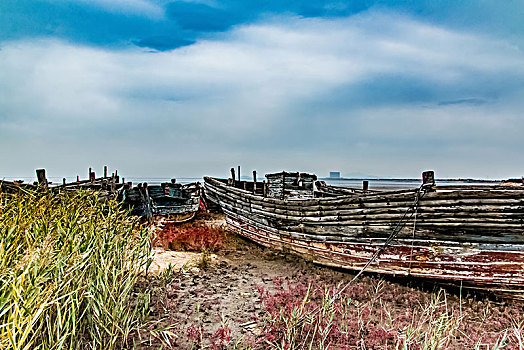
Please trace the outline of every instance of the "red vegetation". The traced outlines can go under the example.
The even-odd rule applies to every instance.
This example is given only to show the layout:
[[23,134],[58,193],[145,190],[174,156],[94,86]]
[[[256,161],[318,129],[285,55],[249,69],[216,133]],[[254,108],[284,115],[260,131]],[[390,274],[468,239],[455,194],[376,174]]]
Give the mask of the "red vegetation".
[[304,348],[318,348],[345,349],[354,348],[377,349],[402,348],[429,348],[433,347],[451,349],[473,348],[485,346],[489,348],[500,346],[509,349],[523,349],[524,333],[524,318],[521,305],[496,306],[487,307],[485,303],[478,303],[473,300],[461,301],[448,299],[444,291],[426,295],[417,292],[409,293],[395,286],[388,286],[380,281],[373,284],[357,282],[345,291],[339,298],[334,296],[341,286],[328,285],[308,282],[309,286],[299,282],[292,284],[277,277],[273,282],[273,288],[267,289],[262,286],[256,286],[265,312],[261,333],[257,340],[255,349],[262,348],[269,343],[281,349]]
[[223,229],[195,224],[178,224],[167,223],[154,240],[154,244],[160,244],[165,249],[191,251],[195,251],[200,252],[205,250],[208,251],[216,251],[220,249],[224,246],[226,235]]
[[202,336],[204,331],[204,329],[202,326],[198,326],[194,324],[191,324],[187,329],[186,334],[188,338],[192,344],[200,344],[202,340]]
[[226,349],[227,346],[232,339],[231,333],[231,329],[230,329],[226,326],[227,327],[222,327],[220,328],[212,335],[211,340],[212,350],[221,350]]

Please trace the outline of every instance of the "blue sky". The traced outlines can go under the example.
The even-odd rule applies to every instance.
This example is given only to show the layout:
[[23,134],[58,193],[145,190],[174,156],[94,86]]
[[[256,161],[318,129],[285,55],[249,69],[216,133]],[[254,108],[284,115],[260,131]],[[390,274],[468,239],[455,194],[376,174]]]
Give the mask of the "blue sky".
[[304,170],[326,175],[331,169],[348,176],[362,174],[398,177],[418,177],[422,170],[434,169],[439,177],[519,177],[524,175],[524,25],[524,1],[233,1],[63,0],[1,0],[0,11],[0,177],[30,176],[37,167],[46,167],[51,176],[73,176],[91,166],[98,169],[107,164],[128,176],[200,176],[206,174],[227,176],[229,167],[239,164],[248,171]]

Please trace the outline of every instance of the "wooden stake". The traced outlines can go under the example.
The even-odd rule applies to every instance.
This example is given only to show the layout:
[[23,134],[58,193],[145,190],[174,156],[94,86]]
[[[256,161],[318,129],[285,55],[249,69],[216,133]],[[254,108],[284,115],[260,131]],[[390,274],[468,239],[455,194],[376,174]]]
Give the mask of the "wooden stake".
[[253,193],[256,193],[257,185],[256,170],[254,170],[253,173]]
[[36,171],[38,183],[41,188],[43,188],[47,189],[48,186],[48,182],[46,178],[46,173],[45,169],[37,169]]
[[369,182],[368,180],[364,180],[363,183],[363,191],[366,192],[368,191],[369,187]]
[[108,171],[107,166],[104,166],[104,178],[106,178],[108,173]]
[[240,183],[241,179],[240,166],[240,165],[238,167],[238,180]]

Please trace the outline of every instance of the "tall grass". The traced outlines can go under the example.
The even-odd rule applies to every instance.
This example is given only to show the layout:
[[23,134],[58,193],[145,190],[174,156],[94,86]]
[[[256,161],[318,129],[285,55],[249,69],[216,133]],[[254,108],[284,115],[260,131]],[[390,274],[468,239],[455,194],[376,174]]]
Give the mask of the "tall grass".
[[8,196],[0,192],[0,349],[118,349],[126,347],[129,334],[148,313],[148,294],[138,294],[134,291],[137,280],[150,260],[150,241],[146,231],[136,226],[136,222],[125,213],[115,201],[100,202],[95,194],[85,192],[48,194],[25,191]]

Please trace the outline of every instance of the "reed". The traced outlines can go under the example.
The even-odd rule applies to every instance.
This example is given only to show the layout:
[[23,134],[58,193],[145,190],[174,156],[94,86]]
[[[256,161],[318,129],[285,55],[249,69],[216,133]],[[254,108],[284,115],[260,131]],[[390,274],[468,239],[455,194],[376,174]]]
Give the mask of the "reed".
[[27,191],[20,191],[10,195],[0,193],[0,349],[118,349],[127,347],[128,336],[148,314],[148,293],[136,293],[135,283],[150,261],[150,240],[148,234],[114,201],[100,201],[96,195],[88,192],[72,193],[63,192],[52,194]]

